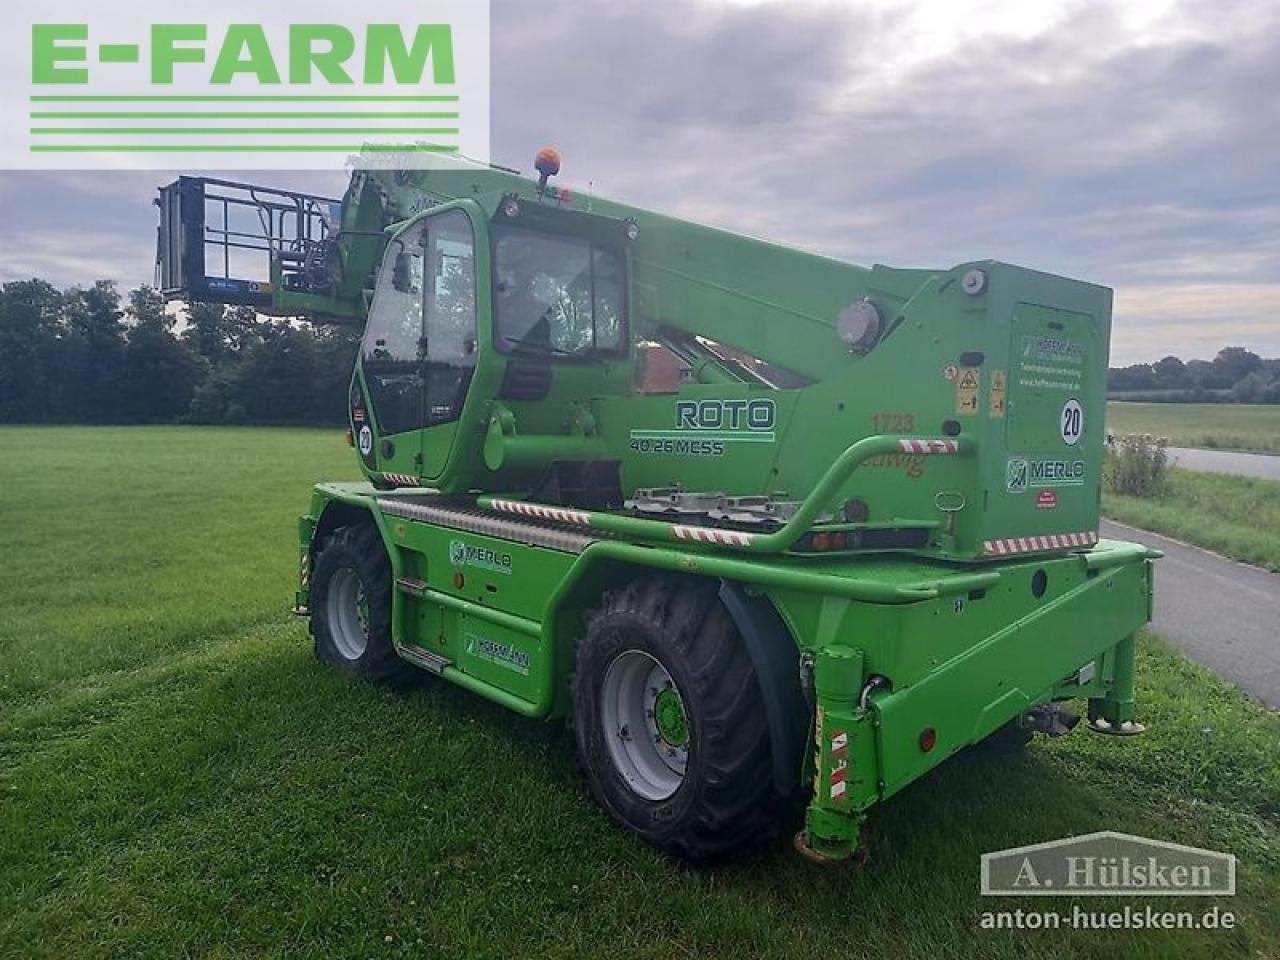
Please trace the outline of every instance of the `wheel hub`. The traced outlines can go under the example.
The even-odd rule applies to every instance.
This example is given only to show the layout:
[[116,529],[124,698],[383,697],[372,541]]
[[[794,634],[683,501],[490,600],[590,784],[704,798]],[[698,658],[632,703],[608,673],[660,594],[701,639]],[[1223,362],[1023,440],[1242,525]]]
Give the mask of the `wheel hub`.
[[687,721],[682,701],[672,685],[658,691],[654,700],[653,715],[656,733],[666,745],[673,747],[685,747],[688,737]]

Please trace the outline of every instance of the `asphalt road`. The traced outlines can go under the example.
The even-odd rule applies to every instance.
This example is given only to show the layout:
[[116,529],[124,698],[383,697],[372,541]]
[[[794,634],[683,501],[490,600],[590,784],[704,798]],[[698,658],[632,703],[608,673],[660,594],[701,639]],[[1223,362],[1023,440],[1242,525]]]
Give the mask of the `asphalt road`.
[[1187,469],[1210,472],[1236,474],[1267,479],[1280,480],[1280,456],[1185,448],[1169,447],[1168,452],[1174,465]]
[[1165,552],[1156,569],[1155,629],[1193,659],[1204,664],[1272,708],[1280,710],[1280,575],[1223,558],[1218,555],[1142,530],[1103,520],[1101,524],[1102,537],[1142,543]]

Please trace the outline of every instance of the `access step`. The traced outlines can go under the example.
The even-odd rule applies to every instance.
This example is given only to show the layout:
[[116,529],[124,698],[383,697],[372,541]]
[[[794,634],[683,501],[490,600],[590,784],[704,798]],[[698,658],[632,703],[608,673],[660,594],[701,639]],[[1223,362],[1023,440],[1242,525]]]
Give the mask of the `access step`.
[[442,656],[412,645],[397,645],[396,649],[401,658],[434,674],[441,675],[447,667],[452,666],[452,661]]
[[404,577],[396,579],[396,587],[403,592],[412,596],[421,598],[426,596],[428,588],[426,583],[419,579]]

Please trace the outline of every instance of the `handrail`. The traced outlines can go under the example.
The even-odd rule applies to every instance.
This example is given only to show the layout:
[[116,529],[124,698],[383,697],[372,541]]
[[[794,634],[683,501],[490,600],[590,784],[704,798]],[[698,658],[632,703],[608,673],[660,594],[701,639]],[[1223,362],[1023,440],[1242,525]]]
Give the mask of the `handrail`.
[[1135,559],[1158,559],[1164,556],[1162,551],[1133,543],[1116,543],[1112,546],[1105,546],[1105,541],[1088,553],[1081,555],[1086,569],[1092,571],[1099,571],[1124,564]]
[[681,541],[706,543],[752,553],[783,553],[803,536],[856,469],[872,457],[895,453],[966,456],[972,452],[974,442],[964,435],[952,438],[931,438],[876,435],[858,440],[843,451],[831,465],[791,518],[777,530],[764,534],[734,529],[689,525],[534,503],[488,495],[479,496],[476,503],[485,509],[562,522],[627,536],[660,541]]

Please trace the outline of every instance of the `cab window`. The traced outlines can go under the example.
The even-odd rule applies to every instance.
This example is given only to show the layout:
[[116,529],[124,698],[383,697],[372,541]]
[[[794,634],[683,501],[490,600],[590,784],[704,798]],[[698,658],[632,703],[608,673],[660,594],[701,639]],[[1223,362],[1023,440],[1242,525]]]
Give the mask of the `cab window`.
[[590,240],[502,225],[494,229],[494,326],[498,349],[508,352],[528,352],[559,356],[584,356],[595,353],[617,353],[626,350],[624,267],[620,250],[594,244]]

